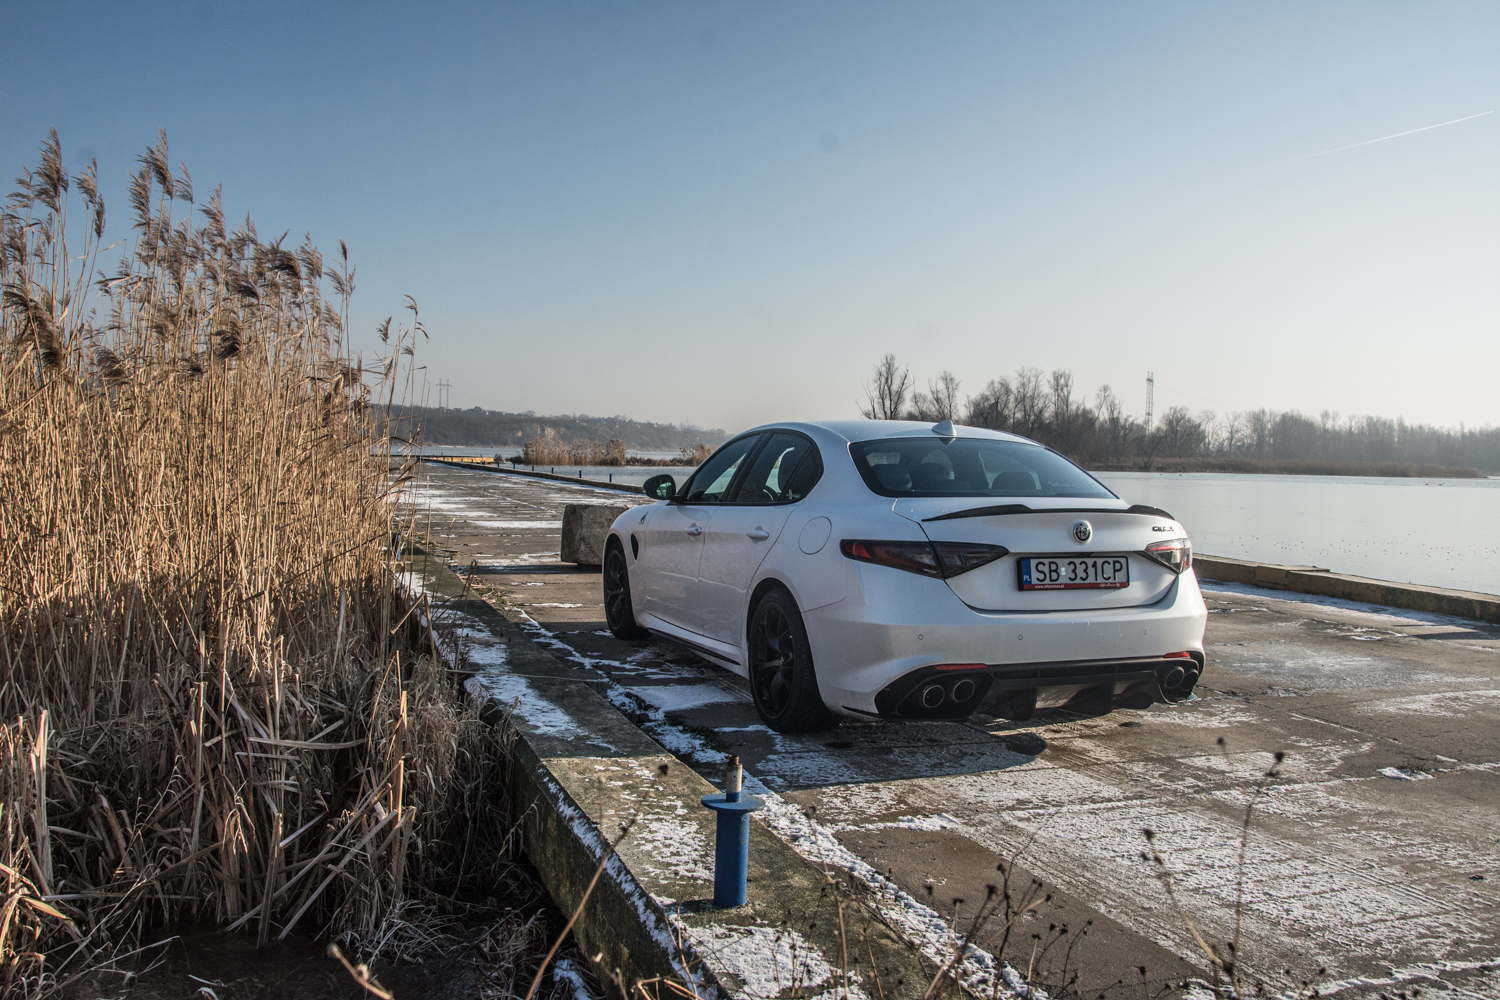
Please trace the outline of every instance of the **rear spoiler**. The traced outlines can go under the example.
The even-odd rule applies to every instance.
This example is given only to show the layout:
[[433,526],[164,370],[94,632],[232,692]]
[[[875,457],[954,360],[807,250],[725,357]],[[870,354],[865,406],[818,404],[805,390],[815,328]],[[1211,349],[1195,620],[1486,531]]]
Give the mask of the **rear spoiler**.
[[1101,508],[1053,508],[1035,509],[1023,504],[1004,504],[983,507],[943,514],[923,519],[923,523],[953,519],[1020,514],[1053,513],[1133,514],[1158,517],[1175,520],[1172,514],[1158,508],[1145,505],[1133,505],[1124,510]]

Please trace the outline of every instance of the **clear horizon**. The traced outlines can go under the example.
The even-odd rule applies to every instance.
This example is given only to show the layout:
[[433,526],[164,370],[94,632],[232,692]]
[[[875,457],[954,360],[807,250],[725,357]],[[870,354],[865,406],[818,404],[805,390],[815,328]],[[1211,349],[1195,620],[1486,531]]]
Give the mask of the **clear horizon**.
[[431,381],[452,381],[451,406],[547,414],[580,412],[733,430],[772,420],[855,417],[869,369],[887,351],[909,365],[919,387],[948,368],[968,395],[1020,366],[1071,369],[1081,396],[1107,382],[1138,417],[1148,369],[1156,373],[1156,408],[1331,410],[1454,427],[1500,424],[1493,372],[1500,357],[1500,193],[1494,184],[1500,131],[1500,8],[1483,3],[1183,4],[550,4],[415,9],[385,4],[317,7],[196,2],[135,8],[70,3],[10,11],[4,47],[13,92],[0,150],[13,177],[34,163],[48,128],[57,127],[70,170],[98,157],[111,243],[129,236],[125,178],[160,127],[191,172],[200,203],[221,183],[229,219],[251,214],[262,234],[310,232],[327,256],[344,238],[359,269],[353,334],[370,359],[376,324],[414,295],[433,339],[418,356]]

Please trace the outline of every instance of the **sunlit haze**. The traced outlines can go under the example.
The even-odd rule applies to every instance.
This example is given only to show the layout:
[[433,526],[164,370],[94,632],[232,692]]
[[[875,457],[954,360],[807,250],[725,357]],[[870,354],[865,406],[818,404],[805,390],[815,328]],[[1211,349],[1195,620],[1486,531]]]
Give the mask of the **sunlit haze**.
[[1492,3],[1360,3],[1315,4],[575,3],[476,5],[219,3],[10,7],[3,45],[8,94],[0,153],[10,177],[33,164],[48,128],[57,127],[70,169],[97,157],[114,241],[129,236],[125,176],[161,127],[192,174],[200,202],[221,182],[229,218],[252,214],[263,237],[308,231],[327,254],[344,238],[359,269],[353,324],[368,359],[376,353],[375,325],[414,295],[433,338],[418,357],[431,381],[450,379],[452,406],[601,414],[737,429],[767,420],[854,417],[871,364],[892,351],[920,384],[949,368],[968,394],[1021,366],[1071,369],[1083,394],[1106,382],[1139,415],[1148,369],[1156,374],[1156,408],[1330,410],[1472,426],[1499,423],[1500,241],[1500,66],[1500,7]]

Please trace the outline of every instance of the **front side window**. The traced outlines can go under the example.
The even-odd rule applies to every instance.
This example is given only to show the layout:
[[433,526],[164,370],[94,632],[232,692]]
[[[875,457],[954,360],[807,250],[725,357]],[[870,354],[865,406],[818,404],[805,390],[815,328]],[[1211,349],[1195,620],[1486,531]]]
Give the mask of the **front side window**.
[[705,460],[685,485],[683,493],[679,494],[682,503],[697,504],[715,504],[725,502],[725,495],[744,461],[754,446],[760,439],[760,435],[753,434],[730,442]]
[[882,496],[905,497],[972,496],[1016,498],[1045,497],[1112,499],[1115,495],[1073,462],[1042,446],[1011,441],[968,438],[941,439],[900,438],[853,443],[849,450],[862,477],[872,491]]
[[776,431],[769,436],[766,444],[758,453],[736,493],[734,502],[738,504],[775,504],[801,501],[820,478],[823,470],[821,458],[814,443],[802,435]]

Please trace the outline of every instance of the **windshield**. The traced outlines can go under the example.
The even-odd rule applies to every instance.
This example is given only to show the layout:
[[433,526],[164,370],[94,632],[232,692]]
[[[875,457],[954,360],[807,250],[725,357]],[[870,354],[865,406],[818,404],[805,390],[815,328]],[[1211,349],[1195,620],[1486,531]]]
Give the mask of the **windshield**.
[[1108,499],[1115,495],[1071,461],[1041,446],[1011,441],[968,438],[941,439],[901,438],[853,443],[849,450],[864,481],[878,495],[897,497],[975,496],[1016,498],[1041,497]]

